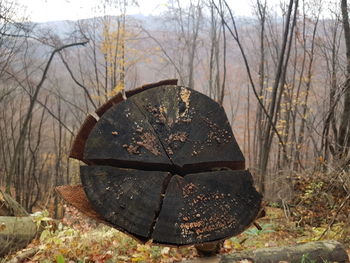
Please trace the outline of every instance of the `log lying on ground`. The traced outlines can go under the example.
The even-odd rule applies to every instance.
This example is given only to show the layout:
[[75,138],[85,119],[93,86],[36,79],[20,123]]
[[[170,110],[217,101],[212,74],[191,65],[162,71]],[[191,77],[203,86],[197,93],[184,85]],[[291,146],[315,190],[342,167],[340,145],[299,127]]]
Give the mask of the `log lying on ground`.
[[312,242],[290,246],[264,248],[253,250],[239,252],[230,254],[203,259],[198,259],[186,261],[183,263],[233,263],[245,260],[248,260],[245,262],[262,263],[271,263],[286,262],[290,263],[311,262],[315,263],[334,262],[346,263],[349,262],[349,257],[343,245],[337,241],[331,241],[322,241]]
[[9,195],[5,193],[0,190],[0,256],[3,256],[11,252],[24,247],[34,238],[37,232],[37,227],[32,218],[20,204]]
[[25,209],[9,195],[5,193],[0,190],[0,216],[27,216],[29,215]]
[[127,93],[128,100],[123,100],[120,94],[113,98],[95,112],[100,118],[88,117],[76,137],[70,156],[84,162],[89,165],[81,167],[80,174],[85,195],[80,192],[76,193],[84,204],[78,204],[73,192],[68,188],[57,189],[65,200],[87,214],[90,206],[93,217],[97,214],[107,223],[143,242],[150,240],[158,244],[176,246],[207,243],[219,241],[244,231],[256,218],[260,210],[262,196],[255,190],[249,171],[245,171],[245,160],[234,137],[223,107],[208,97],[196,91],[176,85],[175,80],[170,80],[148,85]]
[[37,227],[33,220],[31,216],[20,217],[4,216],[0,216],[0,256],[3,256],[11,252],[22,248],[26,246],[35,236],[37,232]]

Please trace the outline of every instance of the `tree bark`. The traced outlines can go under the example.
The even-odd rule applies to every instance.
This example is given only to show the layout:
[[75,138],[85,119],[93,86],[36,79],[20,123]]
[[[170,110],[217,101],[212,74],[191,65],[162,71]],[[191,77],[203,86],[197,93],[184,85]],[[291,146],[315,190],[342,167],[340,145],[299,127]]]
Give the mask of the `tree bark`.
[[344,86],[344,106],[340,121],[339,134],[338,140],[339,150],[338,149],[339,154],[338,158],[340,159],[346,156],[349,150],[350,144],[349,132],[350,120],[350,30],[348,13],[348,9],[347,0],[341,0],[341,7],[343,22],[344,33],[346,49],[347,68],[346,73],[346,78]]
[[0,190],[0,216],[27,216],[29,215],[25,209],[9,195],[5,193]]

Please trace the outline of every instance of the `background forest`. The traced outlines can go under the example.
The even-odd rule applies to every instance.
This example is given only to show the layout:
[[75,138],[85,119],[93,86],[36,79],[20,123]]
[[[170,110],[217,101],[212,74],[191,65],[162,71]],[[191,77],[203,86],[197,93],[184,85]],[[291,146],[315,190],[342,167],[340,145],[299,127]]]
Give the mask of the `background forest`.
[[[326,223],[328,230],[338,223],[349,225],[350,179],[350,32],[347,1],[299,0],[282,1],[277,5],[265,0],[252,0],[250,17],[235,17],[235,7],[225,0],[170,0],[159,16],[129,15],[127,10],[137,2],[123,0],[101,1],[97,8],[101,11],[116,8],[119,13],[75,21],[62,21],[42,23],[32,23],[21,6],[13,0],[0,0],[0,185],[2,190],[10,194],[29,212],[47,209],[52,217],[59,218],[64,215],[63,205],[54,190],[55,186],[79,183],[79,162],[68,157],[73,139],[86,116],[119,92],[164,79],[177,78],[180,84],[202,92],[222,104],[226,111],[236,138],[246,158],[246,164],[254,176],[257,189],[264,194],[265,200],[274,206],[282,208],[286,218],[301,225],[310,224],[316,227]],[[348,238],[349,229],[341,237]]]

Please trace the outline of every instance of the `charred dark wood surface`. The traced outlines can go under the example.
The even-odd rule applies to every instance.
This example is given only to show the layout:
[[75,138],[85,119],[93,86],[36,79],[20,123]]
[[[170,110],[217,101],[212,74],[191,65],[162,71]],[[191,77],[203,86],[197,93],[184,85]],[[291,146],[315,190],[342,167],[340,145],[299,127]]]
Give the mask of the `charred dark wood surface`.
[[107,164],[120,167],[147,168],[157,171],[157,166],[164,170],[171,165],[171,163],[165,152],[159,139],[153,128],[145,118],[136,105],[135,106],[130,99],[114,106],[103,115],[92,130],[86,142],[84,154],[84,160],[88,160],[90,163],[101,164]]
[[[223,108],[217,103],[199,92],[176,85],[176,79],[143,86],[127,93],[128,100],[124,100],[120,94],[116,96],[96,110],[98,121],[91,115],[86,119],[75,140],[71,152],[70,156],[83,161],[90,166],[82,166],[80,175],[86,195],[80,193],[82,205],[74,204],[82,210],[93,210],[92,215],[143,242],[151,240],[155,243],[176,246],[207,243],[224,239],[242,232],[255,220],[260,210],[262,196],[254,189],[251,174],[245,170],[245,160],[235,139]],[[73,197],[66,198],[67,190],[61,189],[61,193],[67,201],[74,205]]]
[[240,150],[234,137],[229,123],[223,108],[217,103],[208,97],[196,91],[184,87],[172,86],[162,86],[155,89],[151,89],[131,98],[130,101],[137,105],[151,125],[161,141],[169,158],[174,166],[179,168],[179,173],[186,173],[207,170],[214,167],[229,167],[233,169],[244,169],[244,157]]
[[162,86],[141,92],[129,99],[113,106],[104,114],[91,131],[86,143],[83,159],[96,164],[106,164],[114,166],[158,170],[171,171],[180,174],[186,174],[192,172],[208,171],[212,168],[221,167],[227,167],[233,169],[244,169],[244,157],[240,150],[234,137],[225,113],[222,107],[205,95],[183,87],[173,86]]
[[[83,154],[86,141],[89,134],[94,126],[98,122],[90,113],[83,123],[76,136],[71,149],[70,157],[83,161],[87,163],[83,158]],[[145,90],[153,88],[164,85],[177,85],[177,79],[169,79],[167,80],[163,80],[155,83],[147,84],[133,90],[127,91],[126,92],[127,99],[128,98]],[[95,112],[98,117],[100,117],[109,109],[114,105],[119,103],[123,101],[123,98],[120,92],[114,96],[105,103],[98,108]]]
[[169,173],[165,172],[135,170],[131,169],[125,169],[107,166],[82,166],[80,172],[81,177],[84,189],[95,210],[107,221],[117,228],[122,229],[142,240],[149,240],[150,234],[153,223],[160,208],[161,196],[163,188],[163,182]]
[[184,245],[198,243],[202,243],[224,239],[229,236],[233,236],[238,234],[245,230],[249,224],[255,220],[260,208],[260,200],[261,196],[256,192],[252,185],[252,179],[249,171],[215,171],[211,172],[192,174],[181,177],[176,175],[172,177],[166,191],[161,211],[154,229],[152,237],[154,242],[158,243],[176,245]]

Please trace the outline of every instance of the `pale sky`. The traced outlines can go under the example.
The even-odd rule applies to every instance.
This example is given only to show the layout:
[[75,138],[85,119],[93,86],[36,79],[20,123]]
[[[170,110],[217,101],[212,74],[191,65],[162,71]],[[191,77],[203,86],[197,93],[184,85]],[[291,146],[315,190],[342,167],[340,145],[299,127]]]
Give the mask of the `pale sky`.
[[[94,0],[16,0],[22,5],[27,7],[27,15],[29,15],[31,21],[36,22],[41,22],[63,20],[74,20],[102,15],[102,12],[98,13],[96,5],[102,1]],[[137,14],[141,13],[147,15],[151,14],[156,15],[165,7],[167,0],[138,0],[139,7],[128,7],[128,14]],[[251,15],[250,0],[230,0],[228,1],[233,8],[236,15],[243,16],[247,16]],[[112,16],[113,11],[109,12]]]

